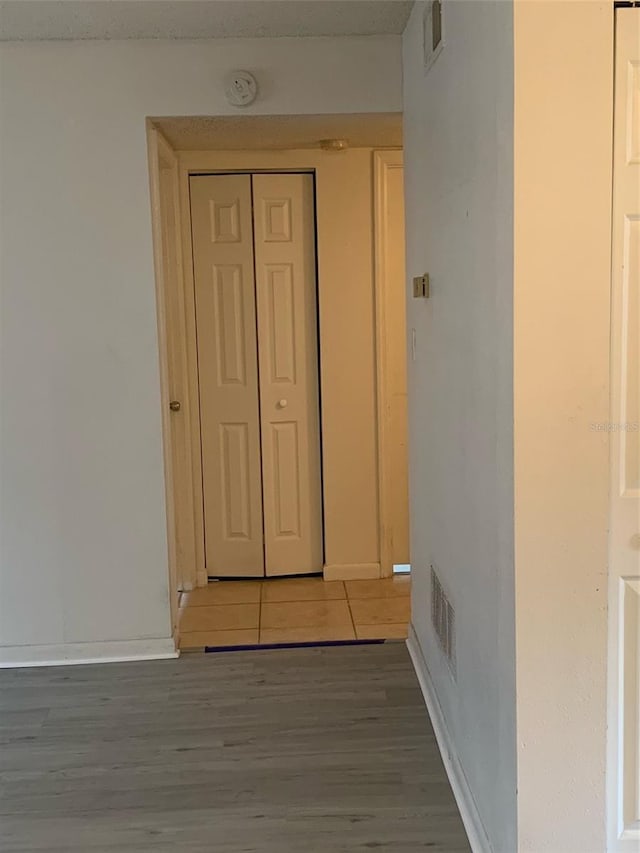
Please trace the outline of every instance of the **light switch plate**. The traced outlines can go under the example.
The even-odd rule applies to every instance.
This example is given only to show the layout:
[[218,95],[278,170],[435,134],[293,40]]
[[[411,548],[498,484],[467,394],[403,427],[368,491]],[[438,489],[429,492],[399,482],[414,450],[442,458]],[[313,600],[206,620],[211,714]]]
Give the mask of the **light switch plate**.
[[413,279],[413,294],[414,298],[428,298],[430,294],[430,289],[429,274],[425,273],[424,275],[415,277]]

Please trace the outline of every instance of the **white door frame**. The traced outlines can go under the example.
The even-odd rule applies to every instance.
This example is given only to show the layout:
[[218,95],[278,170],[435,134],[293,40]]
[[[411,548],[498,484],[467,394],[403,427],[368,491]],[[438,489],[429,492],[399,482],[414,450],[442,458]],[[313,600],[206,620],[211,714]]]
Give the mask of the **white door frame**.
[[[149,121],[147,129],[152,230],[155,274],[165,483],[170,607],[173,633],[177,639],[178,589],[188,590],[196,586],[196,562],[193,551],[195,545],[192,471],[190,467],[179,462],[192,457],[188,371],[183,344],[186,322],[178,198],[178,161],[175,153],[159,131]],[[182,406],[179,412],[171,412],[170,403],[177,399]],[[162,218],[168,209],[172,215],[170,223]],[[164,253],[168,245],[172,253],[170,262]]]
[[[200,443],[200,425],[191,232],[189,189],[189,175],[201,173],[310,171],[315,173],[318,187],[331,180],[331,168],[327,164],[327,153],[318,150],[196,151],[173,151],[152,122],[148,122],[149,151],[158,311],[160,357],[167,494],[167,515],[169,531],[170,564],[176,566],[173,576],[180,582],[173,540],[177,524],[183,512],[191,514],[191,562],[185,569],[185,589],[190,584],[205,586],[207,581],[204,547],[204,527]],[[188,435],[186,452],[191,460],[190,475],[190,498],[182,511],[176,506],[173,491],[172,457],[167,448],[171,443],[169,412],[169,368],[167,361],[168,326],[177,322],[183,352],[182,411]],[[180,276],[176,286],[180,292],[181,317],[168,309],[167,290],[162,269],[162,254],[160,249],[159,204],[160,193],[158,175],[162,157],[176,172],[179,203],[176,213],[179,236]],[[333,558],[332,544],[325,539],[324,579],[379,578],[383,573],[379,556],[370,562],[351,563]],[[384,279],[384,250],[376,251],[376,264],[374,297],[377,302]],[[378,470],[376,474],[379,507],[378,530],[382,529],[389,503],[388,492],[382,497]],[[376,151],[376,161],[392,168],[401,156],[401,150]],[[383,367],[378,373],[376,385],[378,411],[385,406],[385,371]],[[380,205],[384,203],[383,180],[374,201],[374,221],[381,222]],[[382,334],[378,327],[384,312],[380,303],[375,313],[375,338],[380,352]],[[378,433],[378,461],[384,457],[384,444],[387,434],[384,427]],[[324,403],[323,382],[323,352],[320,347],[320,378],[321,398]],[[320,341],[322,341],[322,290],[320,296]],[[322,429],[326,431],[323,404],[321,414]],[[326,488],[326,472],[323,460],[323,489]],[[388,561],[384,574],[390,574],[391,565]],[[380,547],[385,537],[380,533]],[[376,239],[383,238],[376,232]]]
[[[398,148],[373,151],[374,208],[373,212],[374,234],[374,265],[376,358],[378,449],[378,483],[380,554],[381,577],[392,576],[394,563],[398,560],[396,543],[400,532],[395,530],[393,477],[396,473],[392,452],[394,409],[396,403],[390,368],[392,356],[389,333],[386,321],[391,290],[395,283],[391,281],[388,267],[392,224],[389,220],[388,209],[389,173],[393,170],[403,171],[403,152]],[[403,293],[403,308],[405,298]]]
[[[189,184],[191,176],[201,174],[219,174],[243,172],[249,174],[264,172],[281,173],[289,171],[315,174],[315,167],[294,165],[290,162],[264,169],[264,164],[256,165],[261,160],[252,152],[234,152],[234,165],[230,165],[215,151],[200,152],[177,152],[178,161],[182,254],[185,260],[183,278],[186,312],[189,319],[185,344],[189,369],[191,436],[196,545],[195,552],[197,586],[205,586],[209,580],[206,567],[204,503],[202,472],[202,460],[200,446],[201,422],[199,401],[197,339],[195,330],[196,318],[191,211]],[[318,382],[320,389],[322,383],[320,365]],[[324,532],[324,510],[323,506],[323,530]],[[319,439],[322,445],[322,432]]]
[[640,488],[627,482],[627,457],[635,441],[637,447],[638,424],[627,410],[628,367],[634,356],[628,349],[628,335],[638,311],[633,306],[633,285],[640,273],[636,248],[639,220],[638,193],[630,190],[629,168],[640,177],[640,164],[637,151],[640,134],[633,136],[634,127],[640,118],[633,91],[640,83],[640,68],[635,64],[640,56],[640,8],[616,8],[615,17],[615,61],[611,319],[610,482],[609,573],[608,748],[607,808],[608,816],[608,850],[612,853],[631,853],[640,850],[640,542],[634,541],[640,538]]

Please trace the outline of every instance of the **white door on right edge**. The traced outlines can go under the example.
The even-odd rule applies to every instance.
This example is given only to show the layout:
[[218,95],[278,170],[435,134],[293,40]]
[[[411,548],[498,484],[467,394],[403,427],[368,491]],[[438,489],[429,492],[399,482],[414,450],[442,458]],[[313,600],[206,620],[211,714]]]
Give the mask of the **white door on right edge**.
[[610,457],[611,464],[609,573],[610,579],[610,698],[611,718],[609,722],[609,850],[618,853],[637,853],[640,849],[640,8],[618,8],[616,14],[613,223],[612,326]]

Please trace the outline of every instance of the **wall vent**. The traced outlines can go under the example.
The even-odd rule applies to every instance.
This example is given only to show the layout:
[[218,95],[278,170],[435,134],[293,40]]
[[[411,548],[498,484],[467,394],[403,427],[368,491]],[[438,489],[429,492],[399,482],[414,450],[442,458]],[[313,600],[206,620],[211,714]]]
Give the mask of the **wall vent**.
[[455,631],[455,612],[445,593],[439,578],[433,566],[431,566],[431,613],[432,623],[442,651],[446,659],[453,677],[456,678],[456,654]]
[[443,45],[443,5],[442,0],[427,0],[424,6],[423,15],[423,59],[425,72],[431,67],[441,52]]

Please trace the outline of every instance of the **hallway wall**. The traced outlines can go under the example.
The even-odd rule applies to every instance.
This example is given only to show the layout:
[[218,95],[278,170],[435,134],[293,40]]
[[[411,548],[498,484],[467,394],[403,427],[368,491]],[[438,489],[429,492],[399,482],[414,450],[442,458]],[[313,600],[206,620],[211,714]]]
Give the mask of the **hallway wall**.
[[609,421],[609,379],[613,90],[613,4],[583,0],[579,2],[517,3],[515,14],[515,273],[514,298],[515,452],[515,543],[518,716],[518,850],[527,853],[601,853],[606,849],[605,800],[609,435],[592,427]]
[[0,261],[2,313],[0,488],[0,662],[101,654],[100,642],[119,643],[111,653],[134,653],[142,647],[125,641],[145,640],[145,649],[167,650],[170,624],[155,304],[145,129],[147,115],[209,115],[233,113],[223,97],[222,76],[233,68],[246,67],[258,76],[261,97],[245,112],[267,114],[365,112],[391,112],[401,110],[400,38],[396,37],[197,41],[6,43],[0,47]]
[[[410,497],[411,501],[412,623],[426,671],[444,719],[461,787],[479,817],[480,833],[493,850],[511,853],[516,849],[516,769],[513,553],[513,500],[512,299],[513,277],[513,7],[509,2],[476,1],[444,3],[444,49],[426,75],[423,66],[423,3],[415,6],[404,37],[404,115],[407,264],[407,279],[427,271],[431,277],[431,297],[427,300],[408,299],[407,327],[416,334],[416,358],[408,361]],[[457,676],[453,680],[431,626],[430,565],[436,568],[456,615]]]
[[[606,846],[608,440],[606,431],[592,428],[608,421],[611,257],[613,6],[607,2],[466,2],[444,3],[444,49],[426,75],[422,66],[422,3],[415,6],[404,40],[404,78],[408,277],[429,271],[433,293],[428,301],[409,300],[408,327],[416,329],[416,361],[409,364],[413,624],[417,657],[446,741],[446,753],[477,849],[505,853],[602,853]],[[456,613],[457,675],[451,676],[430,623],[429,565],[435,565]]]

